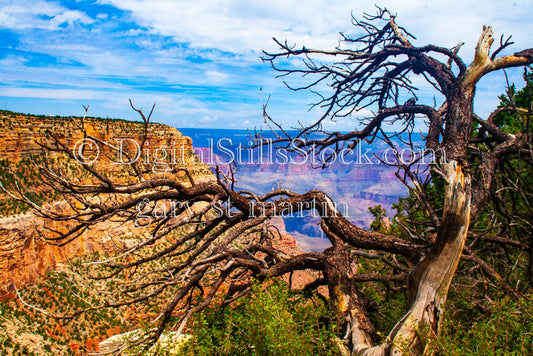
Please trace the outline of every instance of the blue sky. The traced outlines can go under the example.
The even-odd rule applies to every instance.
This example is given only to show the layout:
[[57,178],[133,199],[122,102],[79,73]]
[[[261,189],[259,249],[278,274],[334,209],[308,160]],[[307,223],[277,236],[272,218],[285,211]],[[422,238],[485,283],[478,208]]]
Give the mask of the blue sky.
[[[307,112],[308,106],[314,99],[310,94],[289,92],[270,67],[260,61],[261,49],[274,50],[273,37],[314,48],[332,48],[338,44],[338,31],[353,33],[350,16],[374,11],[374,1],[318,0],[295,1],[277,0],[198,0],[194,1],[170,0],[0,0],[0,108],[25,113],[60,115],[83,115],[82,105],[90,105],[89,115],[137,120],[136,114],[129,108],[128,99],[147,110],[156,102],[154,120],[178,127],[252,128],[261,124],[261,99],[270,96],[269,106],[271,115],[287,126],[294,126],[297,121],[308,122],[320,114],[316,111]],[[494,25],[496,40],[503,33],[512,35],[515,43],[506,53],[533,47],[533,22],[533,1],[483,1],[481,8],[478,0],[440,1],[377,1],[398,14],[398,22],[416,36],[418,44],[432,43],[448,47],[465,42],[459,54],[469,62],[483,24]],[[503,74],[496,74],[482,80],[478,87],[477,112],[485,116],[497,103],[496,97],[506,88]],[[354,127],[353,119],[330,124],[331,128],[346,130]],[[508,71],[511,80],[520,83],[521,70]]]

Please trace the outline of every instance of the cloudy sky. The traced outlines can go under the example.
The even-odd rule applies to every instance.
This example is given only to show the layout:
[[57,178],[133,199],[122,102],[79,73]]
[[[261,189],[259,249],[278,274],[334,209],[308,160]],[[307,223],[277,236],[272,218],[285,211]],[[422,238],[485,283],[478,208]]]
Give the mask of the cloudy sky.
[[[306,123],[320,114],[306,109],[314,99],[310,94],[289,92],[273,70],[260,60],[261,49],[274,50],[273,37],[309,47],[332,48],[338,44],[338,32],[355,33],[349,21],[351,12],[357,17],[364,12],[375,12],[374,1],[358,0],[194,0],[0,0],[0,109],[36,114],[83,115],[82,105],[90,105],[89,115],[130,119],[137,118],[129,107],[128,99],[147,110],[156,102],[154,120],[180,127],[252,128],[261,124],[261,101],[270,96],[269,107],[272,115],[290,127],[299,120]],[[469,62],[483,24],[493,24],[497,40],[501,34],[512,35],[515,43],[507,53],[533,47],[533,1],[462,0],[458,1],[422,1],[416,0],[376,1],[378,5],[385,6],[398,14],[397,21],[417,37],[417,44],[432,43],[451,48],[459,42],[466,42],[459,54]],[[498,103],[496,97],[506,88],[503,74],[495,74],[479,83],[476,110],[484,116]],[[512,81],[520,82],[520,69],[508,73]],[[353,123],[343,122],[335,124],[341,129],[353,128]]]

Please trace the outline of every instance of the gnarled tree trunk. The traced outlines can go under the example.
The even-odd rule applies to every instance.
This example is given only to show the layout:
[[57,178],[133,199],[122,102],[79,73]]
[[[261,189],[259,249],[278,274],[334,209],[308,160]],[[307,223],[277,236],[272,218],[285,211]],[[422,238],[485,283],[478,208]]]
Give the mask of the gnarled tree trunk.
[[409,300],[410,308],[404,317],[392,331],[389,337],[391,341],[391,354],[401,354],[407,350],[417,353],[422,353],[426,343],[422,340],[427,332],[437,332],[449,288],[461,256],[468,231],[470,217],[471,185],[470,178],[457,161],[451,161],[445,165],[444,170],[445,175],[448,180],[445,195],[445,203],[442,221],[435,244],[429,253],[411,272],[409,278]]
[[[371,322],[369,321],[367,313],[353,280],[352,257],[351,259],[350,250],[341,240],[334,238],[332,247],[324,251],[325,259],[324,277],[328,283],[329,294],[340,325],[344,324],[345,339],[348,339],[352,347],[351,353],[356,353],[367,348],[372,344],[372,336],[375,331]],[[343,345],[339,345],[344,354],[348,354],[351,352]]]
[[467,236],[470,218],[471,184],[470,178],[458,161],[453,160],[444,164],[443,172],[447,179],[443,217],[436,241],[430,252],[414,267],[409,276],[409,310],[393,329],[384,343],[373,347],[371,339],[372,329],[368,326],[366,314],[362,313],[359,308],[357,292],[354,288],[346,285],[344,281],[349,281],[350,270],[346,266],[339,271],[339,266],[345,266],[350,262],[339,263],[343,255],[338,248],[332,248],[330,255],[336,253],[329,258],[336,260],[331,265],[329,274],[338,285],[330,285],[330,292],[338,305],[337,310],[345,319],[348,324],[346,338],[351,345],[352,353],[360,355],[400,355],[406,353],[421,354],[425,348],[427,333],[437,333],[448,290],[460,259]]

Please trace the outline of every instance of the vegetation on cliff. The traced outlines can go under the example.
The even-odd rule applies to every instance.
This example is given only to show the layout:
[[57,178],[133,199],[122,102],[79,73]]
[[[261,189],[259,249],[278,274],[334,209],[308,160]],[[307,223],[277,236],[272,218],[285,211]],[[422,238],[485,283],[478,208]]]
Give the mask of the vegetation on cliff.
[[[49,314],[60,315],[106,302],[103,297],[115,291],[124,278],[109,284],[97,283],[82,272],[82,264],[98,258],[94,251],[109,254],[131,244],[136,239],[141,239],[146,230],[133,224],[108,222],[99,229],[89,231],[72,243],[62,246],[46,243],[47,236],[53,236],[58,229],[63,229],[68,225],[61,223],[53,224],[31,210],[32,205],[13,198],[8,192],[18,192],[23,188],[24,197],[33,204],[69,211],[69,206],[60,190],[43,182],[40,165],[48,164],[58,168],[65,177],[89,183],[91,176],[73,157],[63,157],[52,151],[47,152],[42,145],[47,145],[51,134],[60,135],[70,149],[83,138],[76,129],[81,125],[102,140],[140,140],[148,132],[144,123],[84,117],[52,117],[41,115],[30,115],[1,111],[0,140],[0,181],[4,190],[0,194],[0,295],[3,300],[1,308],[0,325],[7,332],[0,336],[0,349],[8,354],[35,355],[47,354],[54,355],[79,354],[97,350],[99,342],[112,335],[143,325],[141,319],[147,313],[156,313],[159,309],[150,302],[136,308],[125,308],[92,311],[71,319],[53,319]],[[190,174],[197,179],[209,179],[211,171],[193,155],[191,140],[167,125],[149,124],[149,138],[157,148],[166,147],[180,153],[176,162],[188,168]],[[118,181],[127,182],[132,179],[116,157],[102,156],[98,166],[106,168],[106,175]],[[175,173],[174,180],[183,181],[184,175]],[[27,283],[37,284],[23,288]],[[87,255],[76,260],[77,255]]]

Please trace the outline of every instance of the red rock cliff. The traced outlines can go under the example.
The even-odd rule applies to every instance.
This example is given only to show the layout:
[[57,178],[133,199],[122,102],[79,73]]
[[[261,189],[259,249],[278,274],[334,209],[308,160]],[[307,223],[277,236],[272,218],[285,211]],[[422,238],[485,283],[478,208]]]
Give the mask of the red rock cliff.
[[[13,293],[15,287],[35,282],[48,270],[76,255],[91,253],[96,250],[109,250],[117,247],[131,236],[148,233],[130,223],[124,224],[109,222],[102,223],[97,228],[86,232],[76,240],[62,247],[53,246],[44,241],[43,237],[51,234],[50,229],[65,229],[59,222],[46,221],[30,211],[15,215],[8,208],[0,212],[0,296],[5,296]],[[79,129],[81,119],[24,115],[0,111],[0,158],[15,164],[23,159],[41,154],[42,150],[38,143],[45,139],[45,131],[49,130],[60,136],[61,140],[69,147],[73,147],[83,136]],[[139,142],[144,133],[143,123],[91,118],[87,118],[82,122],[88,134],[103,140],[132,139]],[[149,159],[155,149],[160,148],[177,153],[187,153],[190,160],[192,151],[192,140],[182,135],[178,130],[162,124],[149,124],[147,150],[142,159]],[[181,162],[200,176],[210,177],[210,173],[206,166],[193,160]],[[112,170],[118,170],[116,162],[106,162],[101,163]],[[5,194],[0,193],[0,201],[12,199]],[[62,203],[67,208],[65,203],[55,202],[54,207],[62,209]],[[21,170],[24,176],[24,165]]]

